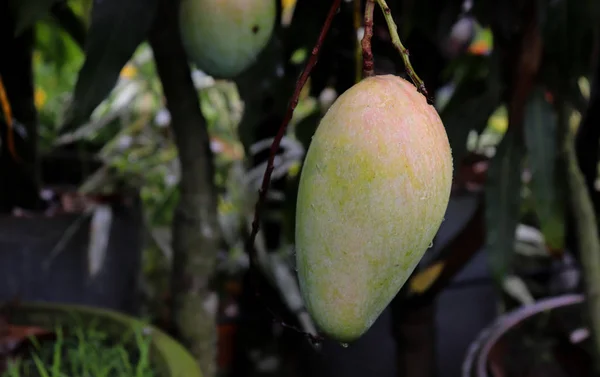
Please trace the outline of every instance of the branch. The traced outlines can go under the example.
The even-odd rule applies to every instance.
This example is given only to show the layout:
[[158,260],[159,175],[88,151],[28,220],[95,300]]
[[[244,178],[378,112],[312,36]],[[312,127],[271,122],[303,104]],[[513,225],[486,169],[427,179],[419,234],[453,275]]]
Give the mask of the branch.
[[214,169],[213,156],[209,146],[209,138],[206,121],[201,112],[198,95],[193,83],[190,66],[180,38],[177,19],[179,1],[160,0],[158,14],[150,30],[149,41],[154,54],[155,64],[171,119],[171,123],[181,168],[181,180],[179,186],[180,198],[174,215],[172,240],[173,254],[171,277],[172,307],[172,322],[177,337],[185,344],[202,368],[203,375],[210,377],[216,374],[216,352],[217,332],[215,314],[204,307],[204,303],[213,293],[209,286],[209,279],[213,274],[221,238],[217,215],[217,195],[214,183]]
[[390,10],[385,0],[376,0],[383,13],[388,27],[393,44],[400,54],[404,63],[406,72],[420,93],[424,95],[431,104],[431,102],[428,93],[422,80],[418,76],[413,68],[409,58],[409,52],[402,43],[398,34],[397,27],[394,21]]
[[363,58],[363,73],[364,77],[369,77],[374,75],[374,60],[372,50],[371,41],[373,34],[373,16],[375,4],[375,0],[368,0],[365,7],[364,20],[364,35],[361,42]]
[[[318,55],[324,40],[330,28],[332,21],[340,6],[341,0],[333,0],[332,4],[313,50],[297,83],[280,128],[272,143],[266,169],[264,174],[255,209],[250,236],[248,237],[246,248],[250,254],[250,262],[255,272],[258,268],[258,262],[254,245],[257,234],[259,230],[259,223],[260,213],[266,197],[270,184],[271,176],[274,169],[274,159],[291,118],[299,100],[299,95],[318,59]],[[319,343],[322,339],[312,334],[306,333],[282,322],[283,327],[291,328],[305,335],[315,343]]]

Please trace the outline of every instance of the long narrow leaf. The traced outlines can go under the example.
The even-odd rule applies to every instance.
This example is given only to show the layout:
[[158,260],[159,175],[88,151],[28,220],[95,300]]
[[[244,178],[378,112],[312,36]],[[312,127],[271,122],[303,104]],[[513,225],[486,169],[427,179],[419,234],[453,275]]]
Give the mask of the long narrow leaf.
[[489,253],[492,272],[499,285],[503,284],[502,280],[509,270],[511,258],[513,254],[515,235],[519,219],[522,183],[521,178],[521,168],[525,149],[520,130],[509,129],[497,148],[496,154],[490,163],[486,185],[486,246]]
[[532,172],[532,187],[533,200],[540,224],[541,230],[548,247],[552,250],[561,250],[564,246],[565,231],[564,216],[564,207],[561,184],[557,177],[558,150],[557,129],[557,119],[552,107],[545,99],[543,91],[539,89],[533,92],[526,109],[524,129],[529,165]]
[[79,73],[74,93],[73,101],[70,106],[64,127],[68,130],[87,120],[96,107],[109,95],[118,80],[120,72],[137,48],[146,38],[155,16],[158,0],[96,0],[93,5],[91,24],[85,48],[86,59]]

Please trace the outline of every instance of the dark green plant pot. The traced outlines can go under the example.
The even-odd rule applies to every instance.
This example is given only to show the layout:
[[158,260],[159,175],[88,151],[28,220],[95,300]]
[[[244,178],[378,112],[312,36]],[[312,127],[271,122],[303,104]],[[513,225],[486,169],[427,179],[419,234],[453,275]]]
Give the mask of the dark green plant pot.
[[162,331],[137,319],[114,311],[78,305],[29,302],[24,302],[11,309],[8,318],[10,323],[20,325],[29,325],[47,328],[52,328],[58,325],[67,327],[75,325],[83,326],[92,325],[100,328],[110,336],[114,336],[127,342],[129,337],[133,343],[135,331],[143,328],[152,335],[151,346],[151,356],[153,365],[162,376],[169,377],[203,377],[200,369],[195,360],[187,350],[179,343]]

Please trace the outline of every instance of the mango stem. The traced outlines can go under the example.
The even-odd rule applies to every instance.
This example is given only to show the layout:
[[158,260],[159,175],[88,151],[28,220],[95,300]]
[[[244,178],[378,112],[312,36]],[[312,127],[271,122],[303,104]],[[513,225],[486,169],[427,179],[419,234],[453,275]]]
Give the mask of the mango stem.
[[374,75],[374,60],[372,52],[371,41],[373,34],[373,17],[375,5],[375,0],[367,0],[365,7],[364,20],[364,34],[361,42],[363,61],[363,77],[369,77]]
[[423,81],[418,76],[413,68],[409,58],[409,51],[404,46],[398,34],[397,27],[390,10],[385,0],[376,0],[384,15],[389,31],[392,42],[395,47],[399,52],[404,62],[406,72],[420,93],[424,95],[429,100],[430,100]]

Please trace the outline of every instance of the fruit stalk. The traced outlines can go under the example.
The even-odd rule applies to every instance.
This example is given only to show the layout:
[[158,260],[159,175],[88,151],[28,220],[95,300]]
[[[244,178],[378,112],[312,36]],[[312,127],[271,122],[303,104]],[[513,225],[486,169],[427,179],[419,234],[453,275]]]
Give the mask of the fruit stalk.
[[[332,4],[318,38],[304,69],[299,78],[284,117],[277,134],[272,142],[266,168],[259,192],[258,199],[255,206],[255,210],[251,228],[251,232],[248,238],[246,248],[250,254],[250,262],[252,267],[256,268],[258,262],[254,245],[259,228],[260,213],[266,197],[270,184],[271,176],[274,169],[274,158],[299,100],[300,93],[317,62],[321,47],[326,36],[330,28],[332,21],[340,6],[342,0],[333,0]],[[311,334],[305,334],[310,337],[315,337]]]
[[374,60],[372,52],[371,41],[373,34],[373,17],[375,5],[375,0],[367,0],[365,8],[364,19],[364,35],[361,42],[363,59],[363,77],[369,77],[374,75]]
[[410,62],[408,49],[404,47],[398,34],[397,27],[390,10],[385,0],[376,0],[384,15],[393,44],[400,54],[403,60],[405,66],[405,70],[420,93],[424,95],[429,100],[427,91],[423,82],[416,73]]

